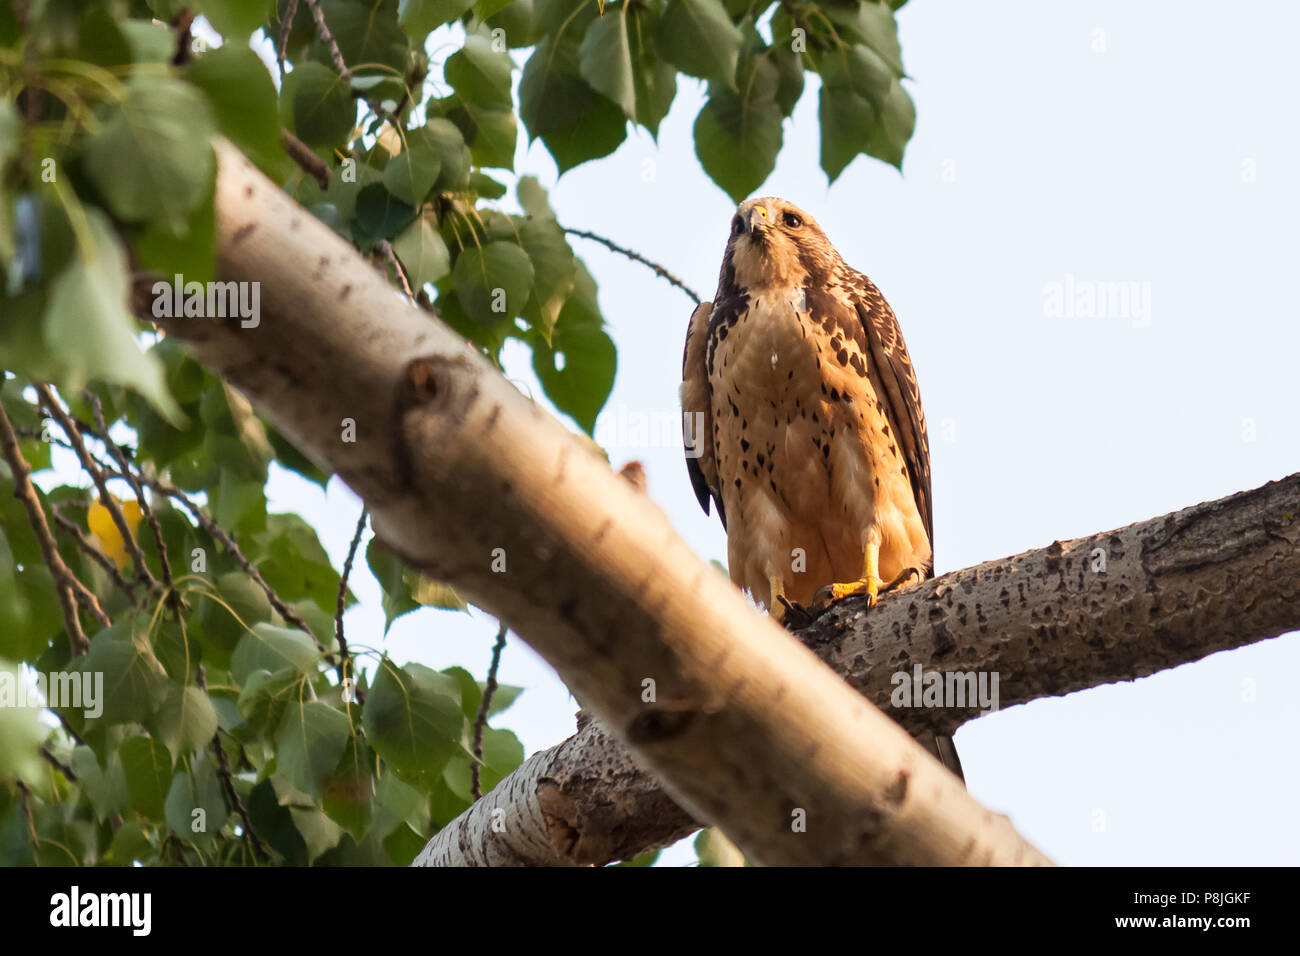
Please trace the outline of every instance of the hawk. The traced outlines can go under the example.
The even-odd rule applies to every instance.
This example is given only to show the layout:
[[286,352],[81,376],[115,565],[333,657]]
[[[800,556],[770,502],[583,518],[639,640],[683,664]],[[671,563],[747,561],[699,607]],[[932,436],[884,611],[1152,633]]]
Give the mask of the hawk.
[[[931,488],[928,436],[916,377],[895,315],[872,280],[846,264],[813,218],[779,197],[742,202],[733,219],[714,301],[697,306],[689,322],[683,360],[682,406],[688,417],[687,466],[695,492],[706,515],[714,504],[727,534],[729,576],[775,617],[787,621],[805,605],[820,607],[850,595],[864,595],[871,606],[880,592],[933,575]],[[962,771],[950,737],[923,742],[959,777]]]

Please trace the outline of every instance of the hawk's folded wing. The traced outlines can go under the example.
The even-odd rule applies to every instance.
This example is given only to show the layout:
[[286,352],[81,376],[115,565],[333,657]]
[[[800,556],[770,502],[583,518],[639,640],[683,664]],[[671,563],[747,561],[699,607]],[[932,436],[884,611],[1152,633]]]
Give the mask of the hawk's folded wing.
[[719,515],[725,529],[726,519],[719,493],[711,417],[711,393],[706,358],[709,319],[712,311],[712,302],[705,302],[696,307],[689,322],[684,350],[681,395],[685,452],[688,472],[697,497],[706,515],[710,510],[710,498],[716,503]]
[[932,485],[928,437],[918,383],[896,316],[873,282],[856,272],[853,293],[857,313],[866,333],[871,360],[883,383],[885,395],[881,396],[894,431],[897,435],[907,466],[917,508],[933,548]]

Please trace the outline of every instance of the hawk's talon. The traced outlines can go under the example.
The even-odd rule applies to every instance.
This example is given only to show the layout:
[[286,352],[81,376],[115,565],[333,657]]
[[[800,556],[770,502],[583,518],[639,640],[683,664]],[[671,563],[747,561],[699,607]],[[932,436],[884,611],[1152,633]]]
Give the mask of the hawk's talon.
[[812,624],[816,619],[809,609],[797,603],[789,601],[784,595],[778,595],[777,600],[781,608],[774,608],[773,616],[788,630],[797,631]]
[[877,602],[879,593],[886,588],[878,577],[868,576],[856,582],[830,584],[823,587],[814,595],[812,609],[819,614],[835,603],[847,597],[858,595],[865,595],[867,607],[873,607]]

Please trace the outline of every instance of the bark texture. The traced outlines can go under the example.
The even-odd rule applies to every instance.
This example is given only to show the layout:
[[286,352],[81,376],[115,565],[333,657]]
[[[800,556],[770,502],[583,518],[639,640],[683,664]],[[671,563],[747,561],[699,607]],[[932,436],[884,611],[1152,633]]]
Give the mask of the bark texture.
[[[912,676],[918,663],[926,672],[997,674],[1001,708],[1121,680],[1129,680],[1300,628],[1300,473],[1251,490],[1118,529],[952,572],[883,598],[869,611],[860,599],[845,600],[797,635],[855,688],[914,734],[929,731],[949,734],[980,713],[975,707],[892,707],[897,675]],[[584,862],[607,862],[678,840],[699,825],[652,802],[656,783],[648,773],[608,779],[601,770],[620,758],[621,746],[608,736],[594,737],[590,726],[546,754],[548,772],[584,794],[600,793],[590,804],[578,804],[566,823],[593,847],[619,845],[622,853]],[[486,809],[477,804],[432,839],[416,865],[475,864],[475,858],[451,850],[453,836]],[[539,789],[513,788],[507,817],[525,819],[542,800]],[[554,846],[541,846],[522,863],[552,866],[573,860]],[[640,818],[645,805],[655,805],[654,817]],[[635,832],[644,844],[614,837]]]
[[377,534],[414,566],[455,585],[465,596],[496,615],[548,659],[575,694],[696,819],[720,826],[752,859],[769,864],[974,863],[1047,863],[1003,818],[980,806],[959,783],[893,723],[776,624],[756,612],[723,576],[694,556],[657,507],[512,386],[449,329],[403,301],[345,242],[291,201],[227,143],[217,143],[216,222],[219,272],[223,279],[261,282],[261,323],[246,329],[238,320],[168,319],[166,331],[188,341],[197,358],[249,396],[305,452],[330,467],[367,501]]

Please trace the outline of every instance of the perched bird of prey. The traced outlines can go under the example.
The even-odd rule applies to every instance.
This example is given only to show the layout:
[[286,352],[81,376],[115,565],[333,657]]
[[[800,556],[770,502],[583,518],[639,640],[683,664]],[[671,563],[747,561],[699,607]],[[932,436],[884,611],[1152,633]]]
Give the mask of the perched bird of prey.
[[[852,595],[864,595],[872,605],[880,592],[933,575],[931,489],[928,437],[916,377],[894,313],[872,281],[846,264],[812,217],[779,197],[742,202],[733,220],[714,302],[701,304],[691,316],[684,350],[682,402],[687,418],[687,464],[693,487],[706,514],[714,503],[727,533],[730,578],[778,619]],[[959,777],[962,771],[950,737],[922,741]]]

